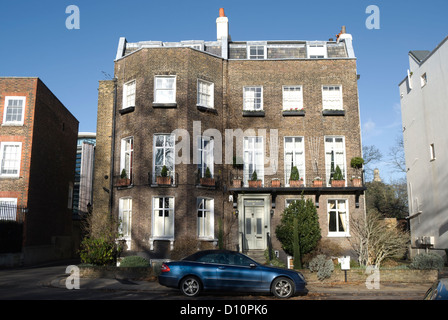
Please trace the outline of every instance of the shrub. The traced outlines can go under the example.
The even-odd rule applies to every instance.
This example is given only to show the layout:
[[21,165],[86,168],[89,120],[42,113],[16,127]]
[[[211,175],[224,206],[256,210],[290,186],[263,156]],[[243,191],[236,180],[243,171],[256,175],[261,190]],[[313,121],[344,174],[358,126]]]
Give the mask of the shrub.
[[148,267],[150,266],[150,262],[144,258],[139,256],[127,256],[129,257],[124,257],[120,263],[120,267]]
[[423,253],[419,254],[414,257],[412,262],[409,267],[412,269],[426,270],[433,269],[441,270],[444,266],[444,262],[443,259],[440,255],[433,253]]
[[325,255],[318,255],[315,257],[310,261],[309,268],[311,272],[317,272],[317,277],[321,282],[325,279],[330,277],[334,269],[334,266],[332,260],[327,258]]
[[84,238],[81,243],[80,256],[82,262],[88,264],[99,265],[101,266],[112,265],[116,263],[116,260],[121,250],[114,242],[105,240],[104,238]]
[[333,180],[344,180],[344,178],[341,170],[339,166],[340,165],[337,165],[333,176]]
[[290,176],[290,180],[296,181],[300,180],[300,175],[297,167],[295,166],[293,166],[291,172]]

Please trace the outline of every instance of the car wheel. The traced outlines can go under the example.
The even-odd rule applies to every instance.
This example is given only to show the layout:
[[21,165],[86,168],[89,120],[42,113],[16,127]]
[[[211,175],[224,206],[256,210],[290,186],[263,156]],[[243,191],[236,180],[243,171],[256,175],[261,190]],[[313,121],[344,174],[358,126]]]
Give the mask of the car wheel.
[[193,276],[188,276],[182,280],[180,285],[180,289],[183,294],[190,297],[196,297],[194,296],[200,295],[199,294],[201,290],[201,284],[198,278],[197,278]]
[[292,296],[294,292],[294,285],[293,281],[287,278],[278,278],[273,281],[271,288],[272,294],[278,298],[288,298]]

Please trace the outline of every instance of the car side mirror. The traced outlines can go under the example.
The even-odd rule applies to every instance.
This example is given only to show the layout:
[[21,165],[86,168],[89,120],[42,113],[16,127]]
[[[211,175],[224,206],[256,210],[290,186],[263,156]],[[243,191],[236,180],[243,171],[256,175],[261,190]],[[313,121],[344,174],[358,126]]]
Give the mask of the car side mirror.
[[251,267],[249,268],[255,268],[257,265],[253,263],[252,262],[249,266]]

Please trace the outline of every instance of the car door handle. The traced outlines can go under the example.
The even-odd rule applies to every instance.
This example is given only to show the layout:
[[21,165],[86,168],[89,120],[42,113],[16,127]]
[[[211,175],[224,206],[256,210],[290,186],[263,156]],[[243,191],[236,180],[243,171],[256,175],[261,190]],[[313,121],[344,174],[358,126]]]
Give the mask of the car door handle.
[[223,270],[227,268],[223,266],[219,266],[221,267],[218,267],[218,269]]

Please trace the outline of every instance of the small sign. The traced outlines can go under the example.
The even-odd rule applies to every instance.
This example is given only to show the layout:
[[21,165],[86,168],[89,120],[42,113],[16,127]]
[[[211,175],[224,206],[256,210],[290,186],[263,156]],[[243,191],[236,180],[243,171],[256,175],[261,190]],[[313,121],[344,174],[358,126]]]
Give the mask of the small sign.
[[343,256],[345,257],[338,258],[338,261],[341,265],[341,270],[350,270],[350,256]]

